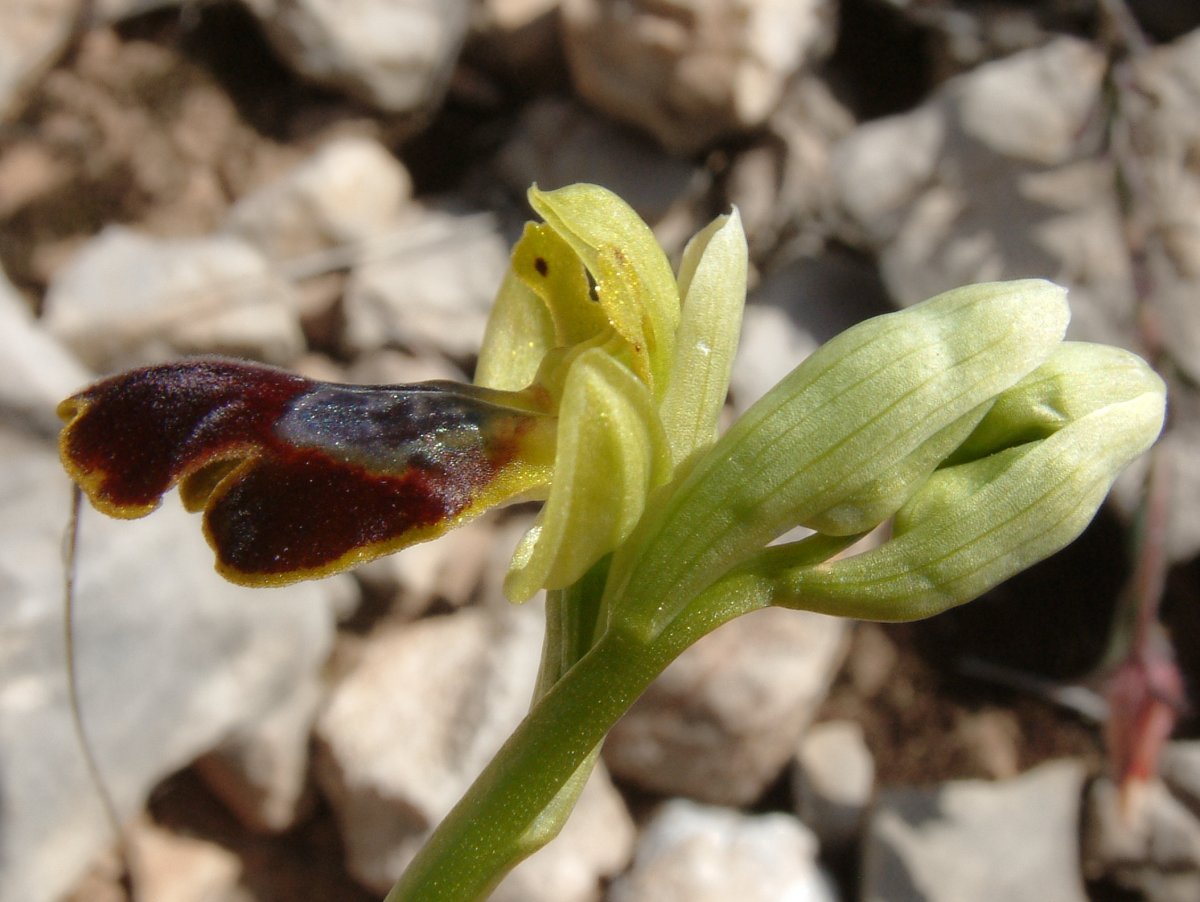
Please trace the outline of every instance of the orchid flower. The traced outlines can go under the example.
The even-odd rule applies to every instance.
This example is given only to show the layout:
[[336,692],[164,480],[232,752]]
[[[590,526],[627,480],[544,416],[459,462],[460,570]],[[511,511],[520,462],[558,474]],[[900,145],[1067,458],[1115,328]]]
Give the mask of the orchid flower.
[[[315,382],[252,363],[207,359],[153,367],[104,380],[61,403],[63,464],[98,509],[118,517],[144,516],[174,484],[189,509],[200,511],[221,572],[234,581],[264,586],[327,574],[433,537],[497,504],[534,497],[546,503],[515,552],[504,589],[516,603],[548,589],[546,639],[536,696],[528,717],[406,871],[388,900],[481,899],[512,866],[558,833],[609,729],[661,669],[698,638],[733,617],[770,604],[883,621],[927,617],[969,600],[1072,541],[1090,521],[1119,471],[1154,442],[1164,421],[1165,386],[1143,361],[1124,350],[1062,341],[1069,316],[1065,290],[1040,279],[969,286],[855,326],[806,359],[719,438],[717,432],[739,334],[747,271],[746,243],[736,209],[692,238],[675,273],[648,226],[620,199],[597,186],[577,185],[549,192],[530,189],[530,203],[544,221],[526,226],[494,305],[473,385],[346,386]],[[840,559],[837,555],[889,519],[892,536],[870,551]],[[814,532],[796,543],[770,544],[796,525]]]

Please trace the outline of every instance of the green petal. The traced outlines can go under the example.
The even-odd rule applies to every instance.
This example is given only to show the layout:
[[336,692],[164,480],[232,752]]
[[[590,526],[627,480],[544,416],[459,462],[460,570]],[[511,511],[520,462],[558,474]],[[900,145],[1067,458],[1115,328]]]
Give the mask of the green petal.
[[581,184],[543,193],[533,186],[528,194],[531,205],[578,254],[593,277],[599,302],[612,326],[633,348],[637,373],[661,397],[669,377],[679,313],[679,297],[671,267],[650,229],[622,199],[599,186]]
[[678,286],[684,300],[670,379],[661,406],[662,422],[671,446],[673,461],[677,464],[695,450],[711,443],[715,437],[718,419],[726,397],[740,330],[746,291],[747,245],[737,210],[718,218],[690,241],[684,251]]
[[526,601],[541,587],[556,589],[571,585],[627,536],[641,517],[648,493],[669,471],[669,457],[654,407],[646,387],[628,369],[598,347],[583,351],[570,366],[562,394],[553,481],[549,496],[537,522],[518,547],[505,583],[505,593],[514,601]]
[[691,466],[670,493],[654,502],[642,525],[614,560],[609,597],[661,629],[685,603],[722,573],[789,528],[800,523],[846,535],[867,530],[900,507],[919,486],[936,463],[936,454],[922,452],[932,441],[939,450],[966,435],[972,415],[1046,359],[1061,340],[1068,317],[1064,290],[1045,281],[1030,281],[973,286],[944,294],[920,305],[859,324],[822,347],[747,412],[737,424]]

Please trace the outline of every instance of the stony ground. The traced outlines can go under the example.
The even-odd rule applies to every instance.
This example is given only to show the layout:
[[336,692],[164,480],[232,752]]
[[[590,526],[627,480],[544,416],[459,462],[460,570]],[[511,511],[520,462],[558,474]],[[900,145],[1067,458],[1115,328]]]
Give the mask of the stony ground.
[[[1175,3],[852,0],[729,4],[606,4],[585,0],[407,4],[360,0],[333,23],[314,5],[289,18],[280,4],[110,2],[0,9],[0,158],[0,511],[0,900],[119,899],[109,839],[65,716],[58,547],[69,499],[53,448],[55,403],[97,375],[200,351],[248,356],[324,378],[376,383],[467,377],[509,248],[528,212],[523,189],[594,180],[627,197],[676,257],[690,234],[736,202],[751,240],[752,294],[730,405],[740,412],[819,343],[860,318],[975,280],[1045,276],[1071,286],[1074,338],[1118,343],[1154,357],[1171,387],[1172,421],[1161,454],[1170,473],[1160,538],[1138,544],[1129,523],[1145,508],[1139,469],[1076,545],[971,605],[927,623],[887,628],[770,611],[717,633],[670,669],[612,736],[602,770],[561,839],[505,882],[496,898],[519,900],[782,899],[804,886],[814,899],[1196,899],[1200,883],[1200,722],[1185,707],[1138,829],[1116,826],[1096,705],[1122,603],[1135,564],[1165,555],[1161,615],[1187,685],[1200,673],[1200,414],[1200,18]],[[77,638],[85,718],[137,853],[140,898],[154,900],[376,899],[522,713],[537,662],[538,611],[504,604],[497,582],[531,511],[514,509],[349,575],[288,590],[244,591],[218,581],[194,521],[173,502],[144,522],[83,521]],[[380,32],[354,19],[377,7],[411,11]]]

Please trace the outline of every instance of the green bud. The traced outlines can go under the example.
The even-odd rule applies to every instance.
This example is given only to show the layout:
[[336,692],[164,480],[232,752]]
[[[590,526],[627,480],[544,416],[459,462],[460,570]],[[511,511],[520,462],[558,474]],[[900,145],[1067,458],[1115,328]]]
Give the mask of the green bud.
[[[976,453],[991,443],[1002,450],[939,470],[896,516],[894,537],[877,548],[847,559],[788,569],[785,551],[775,550],[761,576],[773,580],[776,604],[865,619],[906,620],[927,617],[968,601],[1073,541],[1092,519],[1121,469],[1151,446],[1161,431],[1165,409],[1165,387],[1157,375],[1135,355],[1117,349],[1090,345],[1065,345],[1049,363],[1000,398],[971,441]],[[1022,434],[1034,437],[1024,443],[1001,447]]]
[[823,346],[748,411],[718,442],[682,470],[682,475],[650,505],[645,519],[614,559],[607,597],[655,631],[663,628],[688,601],[728,569],[789,528],[801,523],[830,534],[847,535],[866,531],[898,510],[951,451],[970,433],[993,399],[1043,362],[1061,341],[1068,318],[1064,289],[1042,280],[975,285],[949,292],[914,307],[859,324]]
[[1046,437],[1069,423],[1109,404],[1138,397],[1146,392],[1148,384],[1157,384],[1157,377],[1138,356],[1119,348],[1089,343],[1063,342],[1047,361],[1010,389],[1002,393],[971,435],[951,457],[948,463],[957,463],[983,457],[996,451]]

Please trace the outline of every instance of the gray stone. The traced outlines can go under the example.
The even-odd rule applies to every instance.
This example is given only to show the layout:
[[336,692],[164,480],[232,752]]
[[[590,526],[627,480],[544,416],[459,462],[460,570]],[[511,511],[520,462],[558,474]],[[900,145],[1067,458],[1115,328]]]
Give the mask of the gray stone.
[[655,229],[657,238],[669,250],[678,250],[702,226],[700,206],[712,182],[701,168],[667,154],[647,138],[592,113],[572,100],[545,99],[532,103],[522,115],[512,138],[506,143],[496,161],[501,176],[515,192],[522,193],[533,183],[546,190],[578,182],[599,184],[615,192]]
[[[137,812],[156,782],[194,760],[246,724],[260,718],[321,669],[331,644],[333,624],[324,586],[314,583],[278,590],[249,590],[227,584],[217,576],[197,522],[173,497],[153,516],[137,521],[112,521],[85,507],[81,520],[76,590],[75,646],[83,715],[99,765],[123,819]],[[0,429],[0,613],[0,796],[4,801],[0,824],[0,898],[51,902],[72,886],[111,837],[73,736],[68,715],[62,633],[62,537],[69,509],[69,489],[53,444],[54,429],[41,417],[5,417]],[[81,386],[88,376],[27,319],[24,326],[0,331],[17,353],[3,352],[6,397],[24,410],[52,410],[55,402]],[[6,325],[20,322],[20,315],[8,315]]]
[[[1200,32],[1126,62],[1112,83],[1122,92],[1113,106],[1105,98],[1107,61],[1100,48],[1066,37],[989,64],[946,82],[931,99],[912,112],[865,124],[835,147],[832,174],[844,216],[840,235],[877,253],[884,282],[895,300],[907,305],[960,285],[996,279],[1045,277],[1069,287],[1072,314],[1068,337],[1155,352],[1159,343],[1172,363],[1163,369],[1171,379],[1172,423],[1165,444],[1174,446],[1168,554],[1173,561],[1188,560],[1200,550],[1200,434],[1194,385],[1200,373],[1200,240],[1200,179],[1191,163],[1200,142]],[[1135,471],[1113,494],[1119,509],[1129,516],[1141,495]],[[1135,274],[1134,255],[1145,270]],[[1106,142],[1102,126],[1116,136]]]
[[857,840],[869,804],[874,793],[875,773],[874,760],[866,744],[862,727],[853,721],[830,721],[810,727],[801,739],[797,752],[792,784],[797,814],[817,835],[824,850],[843,849]]
[[361,356],[350,362],[344,374],[344,381],[362,384],[403,384],[436,380],[468,381],[462,370],[443,357],[431,355],[417,357],[394,349],[385,348]]
[[846,621],[802,612],[768,609],[737,618],[695,644],[672,663],[614,728],[604,748],[604,759],[615,776],[654,792],[684,796],[715,804],[738,805],[752,803],[781,772],[818,707],[842,658],[845,646]]
[[4,348],[0,356],[0,427],[48,439],[56,435],[61,422],[53,412],[58,402],[87,383],[92,377],[85,367],[59,343],[50,338],[36,323],[27,304],[8,280],[6,275],[0,270],[0,340]]
[[789,85],[779,107],[767,121],[764,135],[733,156],[724,181],[726,198],[738,207],[750,248],[752,261],[778,260],[781,254],[815,256],[823,251],[836,198],[830,170],[833,146],[853,130],[853,115],[835,98],[830,88],[816,76],[803,76]]
[[1071,759],[1046,763],[1019,777],[993,783],[981,781],[954,781],[937,787],[885,789],[881,793],[868,825],[863,856],[861,898],[866,902],[1010,902],[1015,899],[1037,899],[1041,902],[1087,902],[1079,866],[1078,815],[1085,774],[1084,764]]
[[45,299],[45,327],[95,370],[108,371],[161,361],[180,354],[223,353],[283,364],[300,354],[304,341],[295,316],[293,289],[276,274],[261,253],[242,240],[229,235],[192,239],[155,239],[121,226],[110,226],[86,244],[55,278]]
[[354,667],[335,683],[317,722],[316,776],[340,823],[349,870],[365,886],[384,893],[401,873],[429,831],[444,816],[522,716],[532,694],[540,636],[537,611],[523,608],[496,612],[473,609],[383,630],[370,637]]
[[599,764],[586,785],[575,808],[559,835],[540,851],[516,867],[500,884],[490,898],[491,902],[598,902],[602,880],[624,871],[632,857],[637,835],[634,823],[620,794],[613,785],[603,765]]
[[[543,617],[536,607],[500,605],[493,608],[470,608],[453,614],[385,628],[368,640],[355,666],[337,682],[318,721],[317,778],[341,825],[349,869],[356,879],[377,892],[387,891],[435,825],[443,818],[527,711],[538,664]],[[621,867],[631,845],[629,822],[603,775],[596,775],[597,787],[584,793],[573,817],[581,822],[531,859],[507,896],[542,879],[563,881],[557,886],[594,889],[599,877]],[[609,849],[592,848],[585,859],[574,858],[573,850],[610,843],[595,840],[601,823],[613,834]],[[587,894],[562,898],[590,898]]]
[[565,0],[562,7],[564,43],[576,91],[587,101],[617,119],[635,124],[649,133],[675,154],[686,155],[702,150],[719,137],[756,128],[764,122],[777,105],[788,80],[805,65],[820,57],[832,42],[833,4],[823,0],[750,0],[735,4],[718,4],[689,0],[676,0],[666,8],[654,3],[611,4],[593,0]]
[[740,415],[775,385],[818,347],[818,342],[810,335],[798,327],[786,311],[777,306],[768,304],[750,304],[744,309],[740,343],[731,377],[730,394],[735,412]]
[[315,672],[310,678],[300,682],[269,711],[252,722],[241,725],[215,749],[196,761],[197,770],[215,794],[243,825],[256,832],[277,833],[293,827],[311,800],[308,786],[310,733],[324,694],[324,684]]
[[455,607],[463,606],[476,592],[496,536],[489,517],[471,521],[430,542],[420,543],[393,554],[375,560],[356,568],[355,575],[372,594],[392,598],[392,615],[402,619],[414,619],[422,614],[437,600]]
[[980,68],[960,81],[954,93],[958,124],[966,135],[1002,158],[1043,167],[1061,164],[1077,155],[1081,132],[1094,112],[1096,93],[1106,70],[1102,53],[1082,41],[1061,40],[1043,49],[1018,54]]
[[816,863],[817,843],[812,834],[795,818],[779,813],[753,816],[735,811],[704,806],[684,800],[674,800],[663,805],[649,822],[639,840],[632,869],[613,883],[608,896],[609,902],[724,902],[733,898],[743,902],[778,902],[782,900],[806,900],[810,902],[836,902],[837,892]]
[[461,0],[243,0],[262,22],[264,33],[280,56],[302,76],[388,112],[403,113],[431,108],[441,100],[465,36],[470,3]]
[[1200,740],[1178,740],[1167,744],[1160,760],[1160,775],[1175,797],[1191,810],[1196,816],[1200,818]]
[[237,201],[228,213],[222,228],[251,242],[273,262],[295,261],[303,255],[331,247],[358,245],[395,223],[412,192],[411,179],[402,164],[374,139],[348,135],[330,141],[289,173]]
[[[242,884],[243,865],[235,852],[213,841],[179,834],[143,820],[129,826],[130,845],[136,850],[136,887],[139,897],[158,902],[255,902],[252,892]],[[96,867],[63,902],[117,902],[127,896],[118,882],[115,867]]]
[[[508,265],[509,245],[489,217],[481,215],[459,215],[433,210],[415,212],[386,237],[390,249],[357,266],[346,289],[344,309],[346,319],[345,340],[349,351],[360,354],[386,347],[398,347],[419,355],[440,353],[461,360],[472,359],[478,352],[492,303]],[[382,248],[386,236],[381,236],[376,246]]]
[[1141,181],[1135,197],[1140,226],[1149,232],[1146,247],[1149,294],[1145,311],[1151,319],[1145,332],[1151,344],[1159,340],[1168,362],[1162,367],[1172,405],[1171,423],[1163,443],[1170,470],[1169,483],[1171,500],[1166,538],[1169,557],[1176,561],[1189,560],[1200,551],[1200,397],[1195,387],[1200,376],[1200,260],[1200,173],[1194,163],[1200,144],[1200,30],[1139,58],[1131,71],[1135,87],[1125,95],[1122,106],[1132,106],[1130,129]]
[[816,259],[798,259],[769,274],[750,294],[750,302],[745,309],[741,340],[732,375],[731,394],[734,410],[739,414],[776,384],[821,344],[858,322],[889,310],[887,299],[872,272],[861,263],[836,254],[826,254]]
[[1120,888],[1150,902],[1190,902],[1200,896],[1200,818],[1161,781],[1151,780],[1142,786],[1131,806],[1122,804],[1122,793],[1111,779],[1103,777],[1091,784],[1085,805],[1083,865],[1088,877]]
[[518,84],[541,84],[547,71],[553,72],[561,57],[558,12],[560,0],[481,0],[472,15],[471,41],[473,62],[483,61],[489,70],[499,71]]
[[74,29],[78,6],[75,0],[9,0],[0,6],[0,122],[16,116],[23,98],[23,94],[42,73],[54,63],[58,55],[65,47]]
[[1045,46],[986,65],[946,83],[934,98],[910,113],[873,122],[855,131],[834,149],[834,185],[849,219],[848,238],[866,243],[878,252],[885,283],[895,299],[908,305],[958,285],[994,279],[1042,276],[1067,284],[1072,290],[1073,338],[1127,342],[1133,329],[1130,268],[1115,195],[1112,163],[1096,154],[1097,137],[1089,127],[1100,99],[1105,62],[1101,52],[1081,41],[1062,37]]

